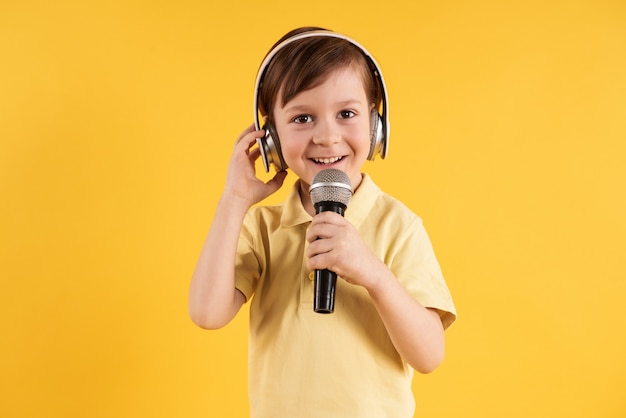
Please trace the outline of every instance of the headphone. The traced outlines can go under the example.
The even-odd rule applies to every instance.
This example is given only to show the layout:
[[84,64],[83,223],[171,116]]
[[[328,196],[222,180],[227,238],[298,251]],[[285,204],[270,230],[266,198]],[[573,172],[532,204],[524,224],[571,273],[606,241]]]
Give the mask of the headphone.
[[[276,45],[266,56],[259,69],[256,80],[254,94],[254,122],[256,130],[260,130],[259,105],[259,94],[267,69],[275,55],[284,47],[299,40],[312,37],[329,37],[343,39],[359,49],[374,70],[373,74],[378,83],[382,98],[382,115],[378,109],[373,109],[370,118],[370,148],[368,159],[373,161],[378,153],[384,160],[388,151],[389,125],[387,92],[381,70],[373,56],[361,45],[347,36],[327,30],[311,30],[293,36]],[[272,163],[278,171],[285,171],[288,167],[283,158],[279,139],[275,128],[271,122],[266,122],[262,129],[265,131],[265,135],[257,140],[265,171],[269,173],[269,167]]]

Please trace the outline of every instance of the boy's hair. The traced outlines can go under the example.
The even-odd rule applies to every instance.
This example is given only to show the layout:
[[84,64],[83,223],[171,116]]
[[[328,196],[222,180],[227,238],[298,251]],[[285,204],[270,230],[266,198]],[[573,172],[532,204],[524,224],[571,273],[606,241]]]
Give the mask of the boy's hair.
[[[344,39],[332,37],[314,37],[301,39],[283,47],[272,59],[266,70],[262,85],[259,89],[258,105],[260,113],[272,120],[272,111],[277,104],[283,106],[299,93],[315,87],[324,82],[326,77],[334,70],[354,66],[361,74],[367,96],[376,109],[380,106],[383,94],[374,74],[375,70],[359,48],[348,41]],[[271,48],[270,52],[278,45],[289,38],[305,32],[311,31],[328,30],[320,27],[301,27],[288,32]]]

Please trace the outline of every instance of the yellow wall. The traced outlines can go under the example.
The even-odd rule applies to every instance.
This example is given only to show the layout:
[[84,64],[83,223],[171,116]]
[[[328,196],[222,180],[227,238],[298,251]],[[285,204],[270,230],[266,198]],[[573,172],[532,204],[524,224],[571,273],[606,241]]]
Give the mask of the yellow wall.
[[424,218],[459,311],[459,320],[449,331],[446,363],[433,374],[414,379],[419,417],[622,417],[626,415],[626,256],[626,3],[620,0],[438,1],[292,2],[201,1],[26,1],[1,1],[0,7],[0,417],[242,417],[246,415],[246,311],[225,329],[211,333],[194,328],[186,314],[187,285],[220,192],[233,141],[252,120],[252,94],[255,72],[268,47],[287,30],[305,24],[321,25],[349,34],[367,46],[383,65],[389,89],[392,124],[390,155],[366,167],[383,188],[400,198]]

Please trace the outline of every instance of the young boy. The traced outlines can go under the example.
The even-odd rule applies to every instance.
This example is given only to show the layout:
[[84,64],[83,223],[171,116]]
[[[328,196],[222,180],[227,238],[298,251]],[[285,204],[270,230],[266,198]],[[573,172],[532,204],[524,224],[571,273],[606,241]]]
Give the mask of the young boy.
[[[189,301],[190,317],[200,328],[215,329],[228,324],[246,301],[251,301],[249,347],[249,398],[252,417],[413,417],[415,405],[411,389],[413,369],[424,374],[433,371],[444,357],[444,331],[456,318],[455,308],[421,219],[397,200],[382,192],[367,174],[361,172],[364,163],[379,153],[384,157],[387,149],[386,115],[378,113],[381,105],[386,112],[384,84],[377,64],[363,47],[342,35],[319,28],[299,28],[285,35],[270,51],[259,72],[255,103],[267,124],[262,131],[250,126],[237,139],[228,169],[226,184],[191,282]],[[315,175],[327,167],[342,170],[349,177],[354,193],[344,217],[332,212],[316,213],[308,191]],[[335,313],[324,315],[314,312],[312,271],[326,269],[338,273]],[[252,207],[282,187],[288,168],[298,177],[284,205]],[[255,161],[262,155],[267,166],[269,159],[280,169],[267,184],[255,177]]]

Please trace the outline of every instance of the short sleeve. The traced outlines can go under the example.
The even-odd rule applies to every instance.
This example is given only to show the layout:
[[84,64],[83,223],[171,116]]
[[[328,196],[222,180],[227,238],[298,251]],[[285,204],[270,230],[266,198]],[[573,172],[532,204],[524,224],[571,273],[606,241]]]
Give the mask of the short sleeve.
[[255,250],[254,239],[254,235],[252,231],[256,230],[254,219],[249,211],[244,220],[239,238],[235,263],[235,287],[245,295],[247,301],[249,301],[255,290],[262,270],[260,261]]
[[444,279],[440,266],[436,257],[429,237],[420,218],[416,217],[412,223],[408,225],[396,242],[395,252],[391,267],[393,272],[404,287],[422,306],[438,310],[444,329],[448,328],[456,319],[456,310],[448,287]]

